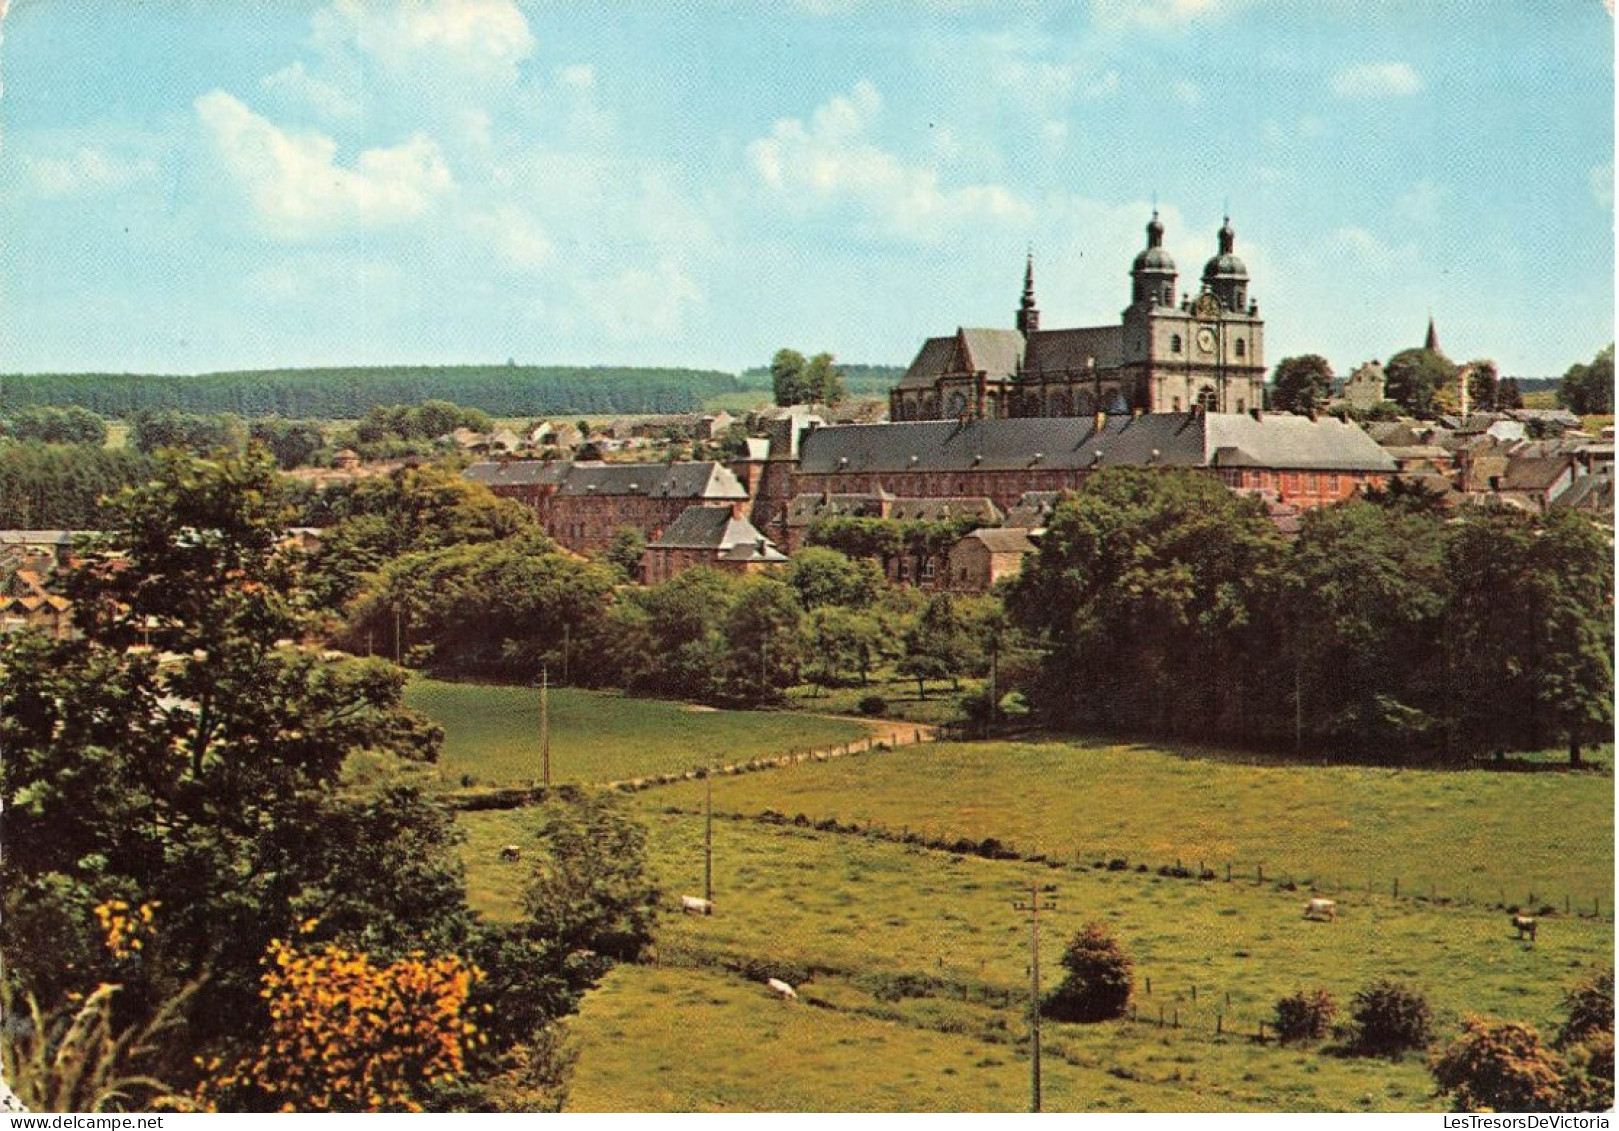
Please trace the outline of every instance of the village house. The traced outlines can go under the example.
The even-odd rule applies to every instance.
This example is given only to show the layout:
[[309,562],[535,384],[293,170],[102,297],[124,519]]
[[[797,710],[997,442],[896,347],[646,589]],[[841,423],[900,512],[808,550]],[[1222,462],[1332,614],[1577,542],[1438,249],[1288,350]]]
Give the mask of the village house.
[[547,534],[561,545],[579,554],[604,551],[621,529],[636,529],[653,541],[672,525],[687,507],[695,505],[720,508],[730,514],[741,515],[748,501],[748,493],[734,474],[718,462],[618,463],[513,460],[475,463],[464,472],[469,479],[487,484],[498,496],[516,499],[534,508]]
[[745,518],[738,517],[727,507],[693,506],[687,508],[672,525],[648,543],[642,558],[642,581],[646,584],[658,584],[686,570],[700,566],[750,574],[789,560]]
[[1002,579],[1019,575],[1026,556],[1038,549],[1027,530],[1016,528],[979,528],[962,537],[949,552],[947,567],[947,587],[953,590],[977,593],[985,592]]

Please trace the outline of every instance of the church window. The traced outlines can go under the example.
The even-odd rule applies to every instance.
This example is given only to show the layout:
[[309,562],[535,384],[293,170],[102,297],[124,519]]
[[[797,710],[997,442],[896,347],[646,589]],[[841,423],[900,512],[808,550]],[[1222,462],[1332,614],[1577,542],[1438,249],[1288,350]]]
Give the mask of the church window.
[[1177,396],[1172,399],[1172,411],[1177,413],[1181,411],[1181,399]]
[[1200,392],[1197,399],[1199,407],[1208,412],[1217,411],[1217,394],[1211,386],[1204,386]]
[[1236,356],[1240,358],[1245,356],[1245,342],[1241,339],[1237,339],[1235,343],[1235,350]]
[[1171,336],[1170,345],[1171,352],[1178,354],[1182,352],[1182,339],[1180,335],[1176,334]]

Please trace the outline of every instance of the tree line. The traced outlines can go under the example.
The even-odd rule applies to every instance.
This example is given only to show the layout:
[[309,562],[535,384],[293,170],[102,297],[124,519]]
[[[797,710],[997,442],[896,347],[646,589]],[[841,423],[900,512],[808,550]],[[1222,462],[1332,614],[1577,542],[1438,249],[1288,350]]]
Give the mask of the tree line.
[[453,401],[499,417],[544,414],[666,414],[698,411],[710,397],[737,392],[740,386],[735,375],[718,371],[674,368],[490,366],[312,368],[177,375],[97,373],[0,375],[0,416],[35,406],[77,406],[105,417],[129,419],[142,412],[168,409],[197,414],[230,413],[247,417],[350,419],[362,417],[373,404],[412,404],[435,399]]
[[1607,537],[1587,519],[1567,512],[1541,516],[1493,506],[1446,513],[1422,491],[1397,489],[1306,514],[1296,540],[1282,538],[1260,505],[1199,474],[1109,468],[1059,503],[1039,550],[1007,595],[1009,612],[1045,654],[1029,696],[1053,724],[1291,748],[1317,756],[1467,758],[1564,742],[1577,764],[1583,743],[1600,740],[1613,723],[1613,560]]

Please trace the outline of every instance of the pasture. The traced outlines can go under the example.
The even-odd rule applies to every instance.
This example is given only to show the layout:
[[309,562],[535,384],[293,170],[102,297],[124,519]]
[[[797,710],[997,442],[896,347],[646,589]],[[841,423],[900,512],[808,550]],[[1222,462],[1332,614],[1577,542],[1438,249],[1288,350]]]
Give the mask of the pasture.
[[[1336,924],[1303,921],[1301,895],[1254,883],[1213,883],[964,857],[855,836],[732,820],[715,822],[715,916],[667,915],[659,928],[660,969],[618,970],[576,1023],[585,1050],[570,1106],[695,1109],[1017,1109],[1022,1103],[1028,920],[1011,906],[1029,880],[1056,887],[1057,910],[1043,918],[1042,973],[1048,988],[1057,982],[1062,942],[1092,918],[1107,922],[1136,957],[1137,1022],[1090,1026],[1047,1024],[1048,1104],[1053,1110],[1421,1110],[1433,1107],[1426,1072],[1418,1059],[1394,1064],[1258,1043],[1253,1039],[1276,999],[1300,987],[1325,986],[1342,1002],[1379,975],[1411,980],[1427,990],[1446,1030],[1464,1010],[1552,1022],[1562,990],[1611,954],[1612,924],[1592,919],[1553,918],[1534,947],[1516,943],[1504,914],[1375,896],[1348,902]],[[476,901],[487,914],[512,914],[522,866],[496,863],[500,843],[530,843],[522,811],[464,814]],[[702,887],[701,818],[649,810],[653,865],[669,904]],[[772,1000],[759,981],[772,970],[798,982],[803,1001],[789,1006]],[[703,1023],[670,1025],[668,1010],[689,1004]],[[695,1039],[704,1051],[675,1071],[657,1069],[679,1060]],[[804,1060],[785,1051],[805,1044],[819,1049]],[[843,1099],[831,1092],[845,1071]]]
[[[943,743],[895,752],[799,766],[784,772],[715,781],[715,809],[752,815],[768,810],[952,838],[993,836],[1027,854],[1084,862],[1125,858],[1130,864],[1207,866],[1223,876],[1226,862],[1242,873],[1312,884],[1326,895],[1344,891],[1392,893],[1395,879],[1404,894],[1493,903],[1565,903],[1610,914],[1613,888],[1613,778],[1604,773],[1397,770],[1362,766],[1316,766],[1181,755],[1141,746],[1054,741],[1035,743]],[[676,785],[655,794],[658,804],[701,806],[701,786]]]
[[[1054,887],[1057,909],[1042,918],[1042,982],[1055,986],[1063,943],[1086,920],[1105,921],[1136,958],[1136,1019],[1095,1026],[1044,1025],[1046,1105],[1049,1110],[1438,1110],[1422,1058],[1371,1060],[1255,1039],[1279,998],[1300,988],[1326,987],[1345,1008],[1354,991],[1384,975],[1410,981],[1429,994],[1444,1039],[1468,1011],[1556,1026],[1561,994],[1589,971],[1612,962],[1612,778],[1598,774],[1393,771],[1252,764],[1136,748],[1057,742],[929,745],[715,779],[715,916],[665,915],[660,922],[657,966],[618,969],[587,999],[574,1026],[582,1048],[570,1110],[1020,1110],[1027,1102],[1027,917],[1011,906],[1031,882]],[[651,866],[669,908],[702,889],[702,783],[680,783],[627,797],[648,823]],[[515,810],[462,814],[471,902],[484,915],[514,916],[528,866],[498,861],[501,844],[533,845],[532,818]],[[1603,916],[1549,915],[1534,946],[1518,942],[1489,885],[1603,892]],[[1400,868],[1404,890],[1399,899],[1380,881],[1324,888],[1341,903],[1337,923],[1304,921],[1305,890],[1280,890],[1276,881],[1374,873],[1379,863]],[[893,840],[905,830],[939,836],[995,837],[1050,864],[956,854]],[[1165,877],[1135,866],[1175,862],[1221,864],[1215,880]],[[771,973],[799,984],[800,1003],[776,1002],[761,983]],[[1266,881],[1223,876],[1226,860],[1265,863]],[[1430,902],[1427,885],[1444,897],[1471,888],[1473,903]],[[837,818],[845,831],[820,831],[790,820]],[[847,832],[852,823],[882,825],[880,836]],[[1117,856],[1131,863],[1118,871],[1091,865]]]
[[[552,780],[556,782],[604,782],[657,773],[680,772],[710,765],[843,744],[865,736],[869,729],[859,721],[810,716],[715,710],[666,701],[634,698],[617,693],[555,687],[549,692]],[[540,717],[538,688],[415,680],[406,687],[405,703],[433,718],[446,732],[438,773],[445,784],[504,785],[540,779]]]

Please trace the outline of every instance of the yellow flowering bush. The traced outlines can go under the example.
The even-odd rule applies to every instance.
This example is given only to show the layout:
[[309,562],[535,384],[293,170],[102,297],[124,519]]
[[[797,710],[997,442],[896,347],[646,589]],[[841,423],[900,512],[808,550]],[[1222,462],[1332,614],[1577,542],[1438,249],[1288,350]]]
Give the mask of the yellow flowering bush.
[[452,1081],[464,1072],[469,1049],[482,1039],[470,1017],[467,997],[482,971],[456,955],[433,957],[417,952],[388,964],[373,963],[369,955],[334,944],[303,952],[284,940],[273,940],[266,956],[260,994],[269,1007],[269,1030],[257,1050],[228,1069],[217,1060],[202,1066],[208,1076],[199,1092],[199,1102],[210,1110],[237,1103],[278,1105],[281,1111],[422,1111],[419,1088]]
[[135,956],[152,940],[155,912],[160,904],[156,901],[133,906],[123,899],[110,899],[96,906],[94,912],[104,933],[105,946],[115,959],[122,960]]

